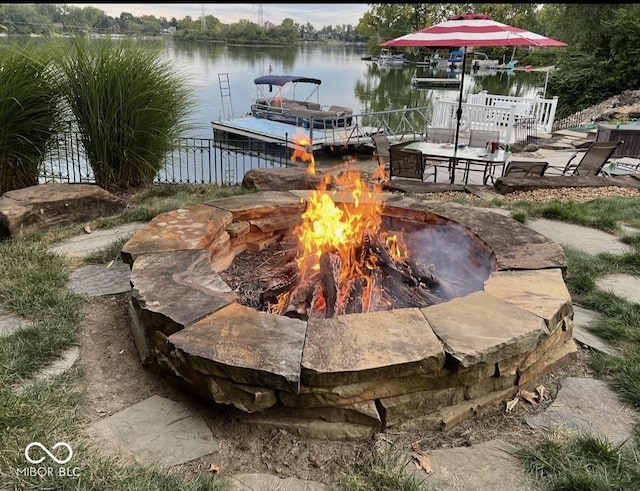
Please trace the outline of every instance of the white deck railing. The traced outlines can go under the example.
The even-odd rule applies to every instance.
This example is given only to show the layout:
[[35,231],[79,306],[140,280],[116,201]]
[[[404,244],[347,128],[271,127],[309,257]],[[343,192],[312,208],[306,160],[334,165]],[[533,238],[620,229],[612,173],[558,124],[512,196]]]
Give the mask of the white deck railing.
[[[489,94],[485,91],[476,94],[469,95],[467,102],[462,104],[461,136],[468,136],[468,129],[499,130],[501,135],[500,141],[504,143],[513,143],[516,139],[516,129],[518,135],[522,135],[521,130],[530,130],[551,132],[557,107],[558,98],[548,99],[532,99]],[[458,106],[458,101],[450,99],[439,99],[434,101],[432,127],[445,127],[456,128],[456,113]]]
[[558,96],[552,99],[530,98],[526,98],[511,96],[488,94],[485,90],[480,93],[469,95],[467,101],[472,104],[476,104],[490,106],[508,107],[512,105],[516,105],[516,115],[518,119],[523,118],[531,118],[539,131],[552,132],[552,127],[554,122],[558,100]]
[[[515,141],[514,128],[516,121],[516,110],[515,106],[507,107],[500,107],[466,103],[462,103],[462,118],[459,132],[462,138],[468,137],[470,130],[496,130],[500,131],[500,143],[512,143]],[[435,127],[456,128],[456,114],[458,107],[458,102],[451,100],[438,100],[434,102],[431,126]]]

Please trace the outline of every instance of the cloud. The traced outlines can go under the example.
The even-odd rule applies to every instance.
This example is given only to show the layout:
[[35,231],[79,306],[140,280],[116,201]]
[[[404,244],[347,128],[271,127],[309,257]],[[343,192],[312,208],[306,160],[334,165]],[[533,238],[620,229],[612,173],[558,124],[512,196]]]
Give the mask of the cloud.
[[122,3],[118,4],[96,3],[92,4],[72,4],[79,7],[92,6],[101,10],[113,17],[119,17],[122,12],[127,12],[135,16],[152,15],[169,19],[173,17],[179,20],[187,16],[197,19],[202,16],[203,8],[205,15],[212,15],[218,18],[222,23],[233,23],[243,19],[255,22],[268,21],[278,25],[286,18],[291,18],[295,22],[303,25],[308,22],[318,29],[330,25],[334,26],[346,24],[357,25],[361,16],[367,11],[368,7],[367,3],[335,4],[321,4],[315,3],[293,4],[258,3],[240,4],[209,3],[203,4],[126,4]]

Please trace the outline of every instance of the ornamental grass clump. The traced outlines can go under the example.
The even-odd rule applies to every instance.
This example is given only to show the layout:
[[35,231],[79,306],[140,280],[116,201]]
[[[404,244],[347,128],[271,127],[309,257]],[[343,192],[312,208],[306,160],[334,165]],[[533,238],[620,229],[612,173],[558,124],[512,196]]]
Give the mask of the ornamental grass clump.
[[33,46],[6,45],[0,48],[0,194],[10,190],[23,188],[37,184],[44,158],[54,141],[59,129],[59,91],[49,63],[46,49]]
[[87,159],[98,185],[110,191],[117,191],[150,185],[161,168],[166,154],[175,148],[178,138],[187,128],[188,116],[193,107],[192,90],[178,72],[178,68],[161,61],[159,48],[130,40],[92,39],[74,35],[61,52],[59,63],[62,76],[62,91],[86,153]]

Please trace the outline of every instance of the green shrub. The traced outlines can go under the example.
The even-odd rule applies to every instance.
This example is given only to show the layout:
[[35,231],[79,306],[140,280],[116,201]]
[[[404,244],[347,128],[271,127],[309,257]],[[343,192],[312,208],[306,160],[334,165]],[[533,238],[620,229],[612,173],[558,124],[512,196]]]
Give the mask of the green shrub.
[[79,131],[81,140],[98,185],[110,191],[149,186],[161,168],[165,154],[174,149],[178,138],[187,128],[187,118],[194,104],[192,91],[178,72],[178,68],[161,61],[159,48],[129,40],[91,39],[73,35],[61,53],[59,64],[62,74],[62,86],[63,94]]
[[37,184],[44,157],[58,131],[59,119],[59,92],[48,62],[45,49],[29,45],[24,46],[8,45],[0,48],[0,193]]

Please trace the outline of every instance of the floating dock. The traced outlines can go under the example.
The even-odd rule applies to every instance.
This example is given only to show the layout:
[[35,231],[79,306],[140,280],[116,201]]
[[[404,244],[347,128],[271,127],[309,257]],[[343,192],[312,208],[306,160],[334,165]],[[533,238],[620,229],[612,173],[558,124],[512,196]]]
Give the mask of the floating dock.
[[214,140],[220,143],[232,144],[236,146],[244,146],[242,142],[249,144],[260,142],[264,147],[266,152],[286,148],[299,150],[302,146],[306,150],[315,153],[326,147],[357,146],[370,143],[372,135],[379,132],[379,128],[356,125],[323,129],[312,129],[262,118],[250,116],[245,116],[238,119],[214,121],[212,125],[214,136]]
[[447,88],[459,88],[461,81],[455,78],[443,78],[441,77],[425,78],[413,77],[410,83],[414,86],[428,87]]
[[232,119],[212,121],[213,137],[214,145],[224,152],[239,152],[263,158],[274,157],[280,159],[291,157],[291,151],[302,150],[315,154],[320,152],[341,153],[345,151],[372,150],[372,136],[381,133],[387,134],[390,141],[418,140],[424,136],[424,129],[427,125],[431,114],[431,107],[424,106],[358,114],[353,115],[348,127],[330,126],[321,129],[313,128],[315,121],[311,118],[303,120],[304,127],[258,117],[249,114]]

